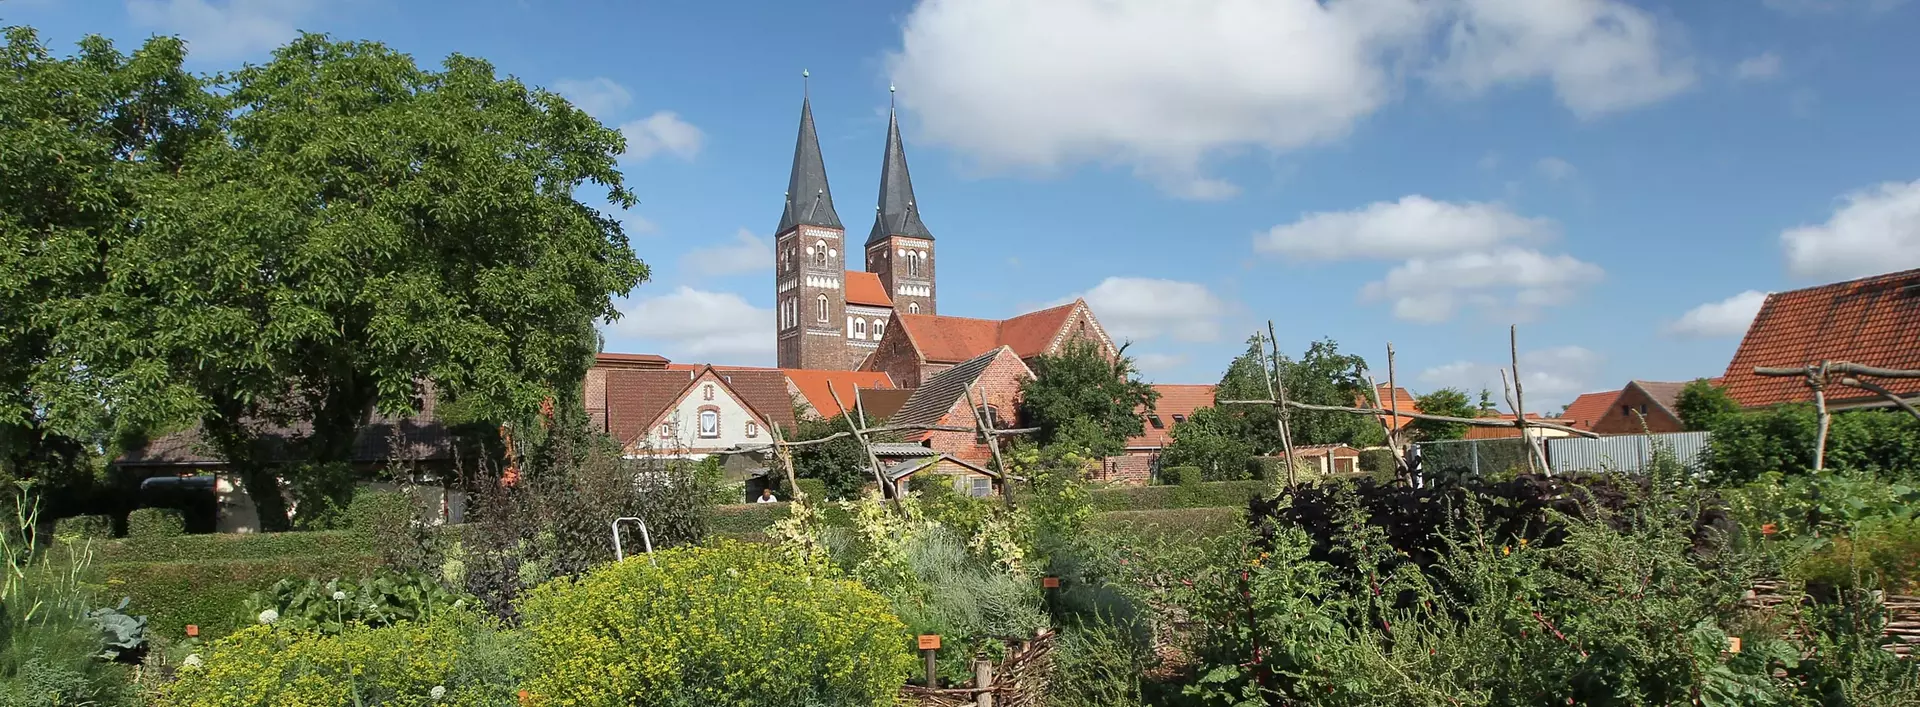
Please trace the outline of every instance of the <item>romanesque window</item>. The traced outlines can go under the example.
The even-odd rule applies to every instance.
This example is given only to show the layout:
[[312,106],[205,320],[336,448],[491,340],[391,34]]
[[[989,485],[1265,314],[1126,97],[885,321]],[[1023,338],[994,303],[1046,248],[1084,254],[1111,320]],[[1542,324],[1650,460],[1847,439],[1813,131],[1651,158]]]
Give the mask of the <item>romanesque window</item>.
[[826,242],[823,240],[819,240],[813,250],[813,264],[818,267],[825,267],[828,262],[828,251]]
[[920,309],[917,302],[910,302],[908,308],[908,312],[915,314],[919,313]]
[[817,315],[818,322],[823,323],[830,321],[830,315],[828,299],[825,295],[819,295],[816,301],[818,310]]
[[719,429],[718,410],[707,409],[699,411],[700,431],[699,436],[705,438],[719,437]]
[[881,339],[884,331],[885,324],[885,320],[877,319],[872,322],[872,338],[877,341]]
[[865,339],[867,335],[867,324],[866,320],[857,318],[854,320],[855,338]]
[[917,251],[908,251],[906,260],[907,270],[907,275],[911,277],[919,277],[921,272],[921,265],[923,254]]

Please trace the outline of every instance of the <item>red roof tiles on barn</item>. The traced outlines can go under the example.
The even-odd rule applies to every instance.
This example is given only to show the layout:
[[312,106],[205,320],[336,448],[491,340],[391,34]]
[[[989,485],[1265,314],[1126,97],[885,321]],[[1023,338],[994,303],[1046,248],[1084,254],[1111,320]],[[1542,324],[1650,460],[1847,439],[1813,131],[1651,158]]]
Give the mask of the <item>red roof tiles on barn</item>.
[[[1803,379],[1762,377],[1754,373],[1754,367],[1804,367],[1825,360],[1885,368],[1920,369],[1920,268],[1861,279],[1769,295],[1738,348],[1722,379],[1729,395],[1745,408],[1811,400],[1812,394]],[[1920,395],[1920,379],[1876,380],[1900,396]],[[1829,387],[1828,393],[1839,397],[1835,402],[1866,401],[1875,397],[1856,389]]]

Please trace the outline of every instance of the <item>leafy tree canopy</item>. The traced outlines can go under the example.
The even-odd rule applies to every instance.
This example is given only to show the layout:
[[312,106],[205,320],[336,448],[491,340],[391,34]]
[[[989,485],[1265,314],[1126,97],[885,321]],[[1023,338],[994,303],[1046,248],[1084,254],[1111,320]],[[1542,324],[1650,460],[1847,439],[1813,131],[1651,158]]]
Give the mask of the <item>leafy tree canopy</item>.
[[1710,430],[1722,417],[1738,413],[1741,408],[1727,393],[1725,389],[1714,385],[1708,379],[1697,379],[1685,385],[1676,397],[1676,410],[1686,431]]
[[[323,465],[345,462],[371,412],[416,412],[427,395],[470,400],[487,418],[528,419],[544,399],[570,403],[596,347],[595,323],[618,316],[611,300],[647,277],[616,220],[575,199],[582,186],[598,184],[615,207],[635,204],[614,162],[625,147],[623,138],[555,95],[499,76],[485,61],[454,55],[437,72],[379,44],[303,35],[259,65],[217,78],[214,86],[172,83],[147,117],[168,117],[210,101],[215,109],[192,130],[212,130],[214,139],[181,140],[174,167],[130,182],[133,206],[91,231],[98,277],[46,307],[63,324],[48,344],[58,355],[41,368],[43,386],[54,400],[81,400],[91,391],[109,390],[116,413],[139,424],[197,419],[208,442],[242,478],[270,530],[286,525],[273,461],[292,457]],[[262,425],[311,422],[286,449]],[[137,150],[110,159],[144,160]]]
[[[824,443],[795,448],[792,453],[795,477],[817,479],[825,484],[829,498],[835,500],[860,498],[862,488],[873,480],[866,452],[851,434]],[[788,441],[804,441],[822,439],[848,430],[847,420],[842,415],[827,419],[812,418],[801,420],[794,431],[788,436]]]
[[[1441,388],[1419,397],[1415,400],[1415,409],[1422,413],[1464,418],[1474,418],[1480,416],[1484,409],[1473,404],[1465,391],[1455,388]],[[1408,424],[1418,441],[1432,441],[1461,439],[1466,436],[1469,426],[1465,424],[1417,419]],[[1483,390],[1483,400],[1487,397]]]
[[1042,356],[1035,363],[1036,378],[1023,382],[1021,412],[1026,424],[1040,428],[1035,439],[1045,446],[1070,437],[1076,448],[1085,449],[1095,458],[1122,452],[1126,438],[1142,434],[1146,415],[1152,414],[1159,393],[1138,377],[1132,359],[1125,355],[1125,347],[1110,360],[1096,344],[1077,339],[1069,342],[1058,354]]

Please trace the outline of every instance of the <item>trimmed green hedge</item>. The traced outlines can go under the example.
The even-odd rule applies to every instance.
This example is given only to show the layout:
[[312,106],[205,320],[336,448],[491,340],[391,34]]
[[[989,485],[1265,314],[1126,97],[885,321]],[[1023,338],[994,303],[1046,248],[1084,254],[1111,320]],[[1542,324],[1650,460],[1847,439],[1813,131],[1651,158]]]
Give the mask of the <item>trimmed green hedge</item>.
[[332,578],[337,576],[358,578],[380,565],[377,556],[291,557],[271,559],[193,561],[185,562],[143,562],[95,565],[95,581],[103,586],[102,596],[112,598],[105,604],[115,604],[122,595],[131,599],[127,614],[148,616],[150,631],[173,640],[183,638],[186,625],[199,625],[202,639],[219,638],[247,625],[254,619],[243,615],[243,602],[252,594],[287,578]]
[[[775,522],[787,516],[789,503],[785,502],[775,503],[734,504],[715,507],[710,520],[710,532],[715,535],[739,538],[756,533],[762,533]],[[836,504],[823,504],[821,508],[822,516],[830,526],[851,526],[851,519],[847,512]]]
[[128,537],[142,539],[176,537],[184,534],[184,516],[180,510],[169,508],[141,508],[130,512],[128,520]]
[[376,555],[374,545],[367,534],[351,531],[303,531],[299,532],[233,534],[204,534],[157,538],[131,538],[96,544],[95,561],[101,564],[140,562],[184,562],[214,560],[253,560]]
[[1230,481],[1173,485],[1098,489],[1090,493],[1094,509],[1099,512],[1131,511],[1168,509],[1229,507],[1243,510],[1250,499],[1265,492],[1267,483],[1259,481]]
[[1233,507],[1204,507],[1195,508],[1107,512],[1096,515],[1092,522],[1093,528],[1140,537],[1144,539],[1157,538],[1169,539],[1188,538],[1195,539],[1226,534],[1245,526],[1245,508]]
[[70,541],[99,540],[111,539],[113,535],[112,524],[112,517],[105,515],[84,515],[62,518],[56,521],[54,527],[54,536],[58,539]]

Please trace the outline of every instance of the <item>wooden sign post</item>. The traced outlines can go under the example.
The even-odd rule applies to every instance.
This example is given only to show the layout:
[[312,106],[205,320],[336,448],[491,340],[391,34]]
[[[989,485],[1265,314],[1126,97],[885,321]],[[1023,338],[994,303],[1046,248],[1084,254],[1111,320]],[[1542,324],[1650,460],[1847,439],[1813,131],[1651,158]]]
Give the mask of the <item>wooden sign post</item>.
[[937,653],[941,646],[941,637],[936,634],[918,635],[918,646],[923,655],[925,663],[925,685],[930,689],[937,689]]

